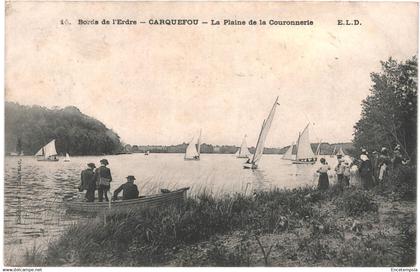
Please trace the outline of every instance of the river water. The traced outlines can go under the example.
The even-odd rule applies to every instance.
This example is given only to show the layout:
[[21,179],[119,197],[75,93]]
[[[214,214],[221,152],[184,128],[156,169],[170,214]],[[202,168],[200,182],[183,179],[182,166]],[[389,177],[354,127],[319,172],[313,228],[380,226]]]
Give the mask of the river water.
[[[139,153],[114,156],[94,156],[72,157],[70,162],[65,162],[61,157],[59,162],[40,162],[32,157],[5,157],[4,210],[4,260],[7,265],[17,265],[26,251],[35,248],[41,250],[47,248],[48,242],[57,238],[70,224],[83,219],[82,215],[66,213],[63,204],[63,199],[69,197],[76,196],[78,192],[77,187],[80,182],[80,172],[85,169],[87,163],[92,162],[98,166],[100,159],[104,158],[108,159],[113,179],[111,186],[111,192],[124,182],[127,175],[134,175],[141,195],[158,193],[161,188],[172,189],[184,187],[190,187],[189,194],[194,195],[204,191],[216,195],[238,192],[248,194],[254,191],[267,190],[275,188],[292,188],[302,186],[316,186],[317,180],[314,173],[319,165],[296,165],[283,159],[278,155],[264,155],[259,164],[259,169],[255,170],[243,169],[244,159],[238,159],[233,155],[211,154],[201,154],[201,161],[183,161],[183,154],[151,154],[147,156]],[[326,155],[325,157],[333,169],[337,160]]]

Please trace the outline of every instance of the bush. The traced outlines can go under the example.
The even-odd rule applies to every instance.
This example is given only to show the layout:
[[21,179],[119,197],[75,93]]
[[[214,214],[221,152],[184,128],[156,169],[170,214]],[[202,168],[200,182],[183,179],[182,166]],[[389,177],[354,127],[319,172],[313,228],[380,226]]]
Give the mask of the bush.
[[401,266],[401,257],[404,252],[398,247],[394,237],[387,236],[382,233],[378,234],[361,236],[360,238],[354,238],[343,244],[340,251],[338,252],[337,261],[339,265],[348,266],[367,266],[371,267],[386,266]]
[[354,191],[347,191],[343,193],[343,197],[337,200],[337,206],[344,211],[347,215],[352,216],[358,216],[366,212],[378,212],[378,206],[373,200],[372,196],[370,196],[368,192],[361,190],[356,190]]
[[410,166],[401,166],[394,170],[390,173],[389,180],[393,185],[392,187],[397,194],[401,199],[408,200],[415,200],[416,196],[417,188],[416,190],[417,178],[416,167]]
[[325,240],[321,240],[318,238],[312,237],[306,237],[299,241],[298,246],[299,250],[306,252],[306,257],[305,257],[308,261],[317,262],[321,261],[322,260],[328,260],[333,258],[337,254],[331,249],[330,248],[328,242]]
[[218,266],[228,267],[241,266],[251,266],[251,259],[250,242],[246,237],[242,237],[240,243],[234,246],[230,251],[225,245],[220,242],[213,242],[212,246],[207,252],[207,258],[213,265]]

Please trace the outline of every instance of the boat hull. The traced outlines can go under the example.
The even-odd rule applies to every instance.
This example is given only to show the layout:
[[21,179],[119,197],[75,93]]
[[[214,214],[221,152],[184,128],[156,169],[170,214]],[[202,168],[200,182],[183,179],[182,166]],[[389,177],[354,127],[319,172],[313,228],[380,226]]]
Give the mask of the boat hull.
[[199,158],[184,158],[185,161],[198,161],[201,159]]
[[247,164],[243,165],[243,168],[246,169],[256,169],[259,167],[257,165],[253,164]]
[[292,164],[307,164],[311,165],[315,164],[315,161],[308,162],[304,161],[292,161]]
[[58,158],[54,159],[49,159],[41,158],[37,158],[37,161],[41,161],[52,162],[57,162],[60,160]]
[[108,211],[125,212],[130,212],[137,211],[145,209],[156,208],[182,202],[186,197],[186,193],[189,188],[188,187],[167,193],[147,196],[140,198],[128,200],[122,200],[112,201],[110,206],[108,202],[87,202],[78,200],[74,201],[65,201],[64,204],[68,211],[88,213],[99,213]]

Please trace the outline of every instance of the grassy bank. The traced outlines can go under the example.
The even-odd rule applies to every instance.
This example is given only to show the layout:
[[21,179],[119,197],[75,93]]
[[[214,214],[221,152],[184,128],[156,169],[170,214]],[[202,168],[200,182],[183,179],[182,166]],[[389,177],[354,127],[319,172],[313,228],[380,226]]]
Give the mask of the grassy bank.
[[239,194],[222,196],[218,198],[205,194],[189,199],[180,206],[145,211],[135,214],[120,214],[108,215],[104,225],[103,218],[98,218],[72,225],[56,242],[52,243],[44,255],[28,256],[28,265],[60,266],[65,265],[92,266],[291,266],[407,266],[414,265],[415,259],[416,215],[415,172],[412,168],[394,174],[387,184],[378,186],[368,191],[355,188],[342,188],[335,186],[324,192],[311,188],[262,192],[249,196]]

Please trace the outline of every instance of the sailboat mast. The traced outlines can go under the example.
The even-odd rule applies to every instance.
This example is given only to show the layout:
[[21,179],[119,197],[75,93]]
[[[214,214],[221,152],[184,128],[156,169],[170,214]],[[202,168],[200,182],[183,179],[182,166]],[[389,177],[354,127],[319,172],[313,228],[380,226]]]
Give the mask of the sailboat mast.
[[198,151],[198,156],[200,156],[200,151],[201,147],[200,149],[201,141],[201,135],[202,131],[200,128],[200,131],[198,139],[198,148],[197,153]]
[[299,145],[301,135],[300,131],[298,137],[298,138],[296,146],[297,146],[296,152],[296,156],[295,159],[298,160]]

